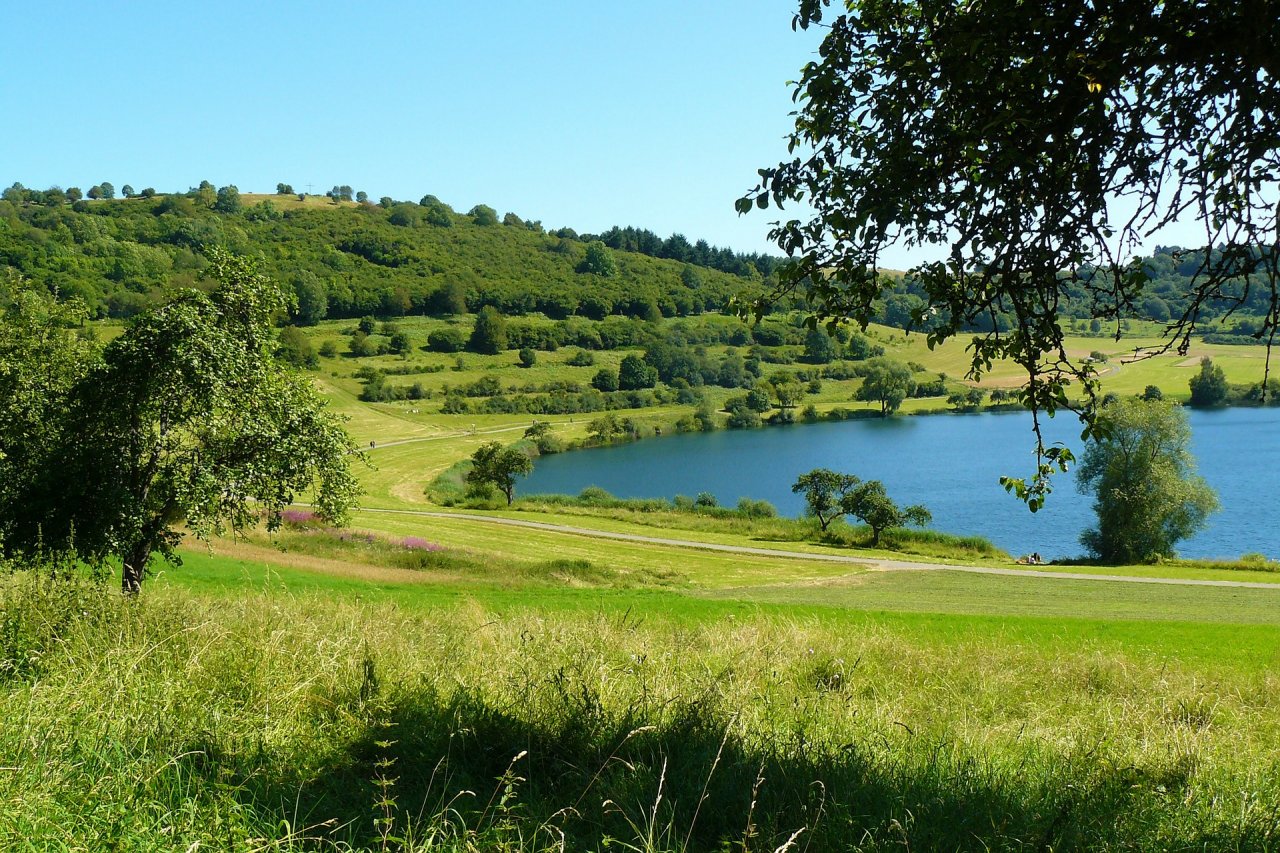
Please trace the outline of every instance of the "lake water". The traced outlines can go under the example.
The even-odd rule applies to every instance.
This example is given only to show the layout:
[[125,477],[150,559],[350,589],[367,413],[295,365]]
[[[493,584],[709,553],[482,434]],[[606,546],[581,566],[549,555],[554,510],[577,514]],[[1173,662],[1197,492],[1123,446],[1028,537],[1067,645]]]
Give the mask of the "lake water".
[[[1035,460],[1029,413],[933,415],[666,436],[614,447],[578,451],[538,458],[534,473],[519,485],[520,493],[576,493],[593,484],[621,497],[668,497],[710,492],[725,506],[745,497],[768,500],[784,515],[799,516],[804,500],[789,490],[798,475],[820,466],[884,482],[890,496],[900,504],[924,503],[933,513],[933,528],[953,533],[982,535],[1014,555],[1039,551],[1046,558],[1082,555],[1079,534],[1094,521],[1090,497],[1076,492],[1074,474],[1058,475],[1046,507],[1034,515],[999,485],[1000,475],[1029,477]],[[1190,557],[1235,557],[1255,551],[1280,559],[1280,409],[1229,408],[1218,411],[1189,411],[1199,472],[1217,490],[1222,506],[1204,531],[1178,545],[1179,554]],[[1079,421],[1068,415],[1044,422],[1045,442],[1061,441],[1080,454]]]

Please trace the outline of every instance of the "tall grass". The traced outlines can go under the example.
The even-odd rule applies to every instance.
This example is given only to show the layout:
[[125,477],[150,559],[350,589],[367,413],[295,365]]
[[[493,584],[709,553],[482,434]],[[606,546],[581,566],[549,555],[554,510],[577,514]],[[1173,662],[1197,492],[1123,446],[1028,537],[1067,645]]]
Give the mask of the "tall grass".
[[885,627],[750,616],[718,618],[699,624],[617,614],[494,613],[473,604],[423,612],[261,591],[234,602],[156,588],[132,603],[85,586],[36,585],[18,576],[2,588],[7,628],[0,659],[33,662],[0,675],[0,847],[95,849],[594,850],[1269,849],[1280,831],[1280,740],[1275,713],[1276,674],[1197,668],[1095,648],[1051,652],[1000,637],[945,641]]

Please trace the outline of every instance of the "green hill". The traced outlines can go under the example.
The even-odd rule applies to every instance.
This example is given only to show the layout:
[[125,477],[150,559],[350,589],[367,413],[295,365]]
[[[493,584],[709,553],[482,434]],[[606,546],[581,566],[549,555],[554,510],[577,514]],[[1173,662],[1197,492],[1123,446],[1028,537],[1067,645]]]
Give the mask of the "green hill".
[[[719,311],[735,296],[750,298],[772,287],[781,258],[738,253],[676,234],[664,239],[645,229],[616,227],[596,236],[568,228],[546,231],[540,223],[479,205],[464,215],[430,194],[415,202],[358,202],[332,197],[293,194],[251,195],[205,183],[183,194],[83,199],[77,190],[32,191],[15,184],[0,194],[0,264],[65,296],[80,296],[94,317],[128,317],[161,300],[166,289],[197,284],[207,248],[217,245],[258,259],[262,270],[293,288],[301,303],[294,322],[310,324],[325,318],[456,314],[490,304],[506,315],[541,313],[551,318],[625,316],[653,319]],[[1143,296],[1124,311],[1124,319],[1169,323],[1188,310],[1195,277],[1208,266],[1237,265],[1241,273],[1198,307],[1197,324],[1208,342],[1252,344],[1269,309],[1264,288],[1250,285],[1250,262],[1173,247],[1161,247],[1141,261],[1149,282]],[[910,275],[886,270],[886,290],[871,320],[894,328],[921,330],[919,317],[927,315],[924,290]],[[1094,290],[1107,288],[1105,272],[1082,266],[1071,274],[1059,312],[1069,332],[1106,333],[1106,319],[1095,319]],[[1005,305],[974,318],[970,331],[1009,330],[1017,323]]]
[[489,303],[508,315],[541,312],[556,318],[577,314],[597,318],[613,314],[653,318],[722,309],[732,295],[755,293],[768,282],[756,266],[772,269],[772,259],[739,255],[676,235],[664,242],[645,230],[615,229],[602,237],[619,248],[601,245],[588,261],[592,237],[564,229],[549,233],[539,224],[481,206],[461,215],[430,195],[417,204],[385,200],[379,205],[291,195],[225,197],[208,187],[185,194],[66,203],[44,198],[45,194],[10,188],[0,202],[0,267],[5,266],[62,294],[82,298],[96,317],[128,317],[161,298],[166,288],[195,284],[205,263],[203,250],[215,244],[259,259],[265,271],[292,286],[299,295],[304,322],[330,317],[448,313],[464,299],[469,311]]

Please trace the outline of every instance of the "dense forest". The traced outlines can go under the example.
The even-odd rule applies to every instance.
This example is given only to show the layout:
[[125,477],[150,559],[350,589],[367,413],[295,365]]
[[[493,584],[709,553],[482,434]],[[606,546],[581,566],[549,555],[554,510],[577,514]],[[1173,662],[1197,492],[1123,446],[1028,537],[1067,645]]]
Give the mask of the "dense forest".
[[[284,183],[273,196],[242,196],[234,186],[216,188],[207,181],[184,193],[164,194],[124,187],[120,199],[110,182],[81,189],[30,190],[15,182],[0,198],[0,264],[66,297],[80,297],[93,317],[128,317],[163,299],[168,290],[198,282],[208,247],[219,246],[256,258],[264,270],[290,286],[298,297],[297,323],[310,324],[325,318],[471,313],[489,304],[508,316],[541,313],[552,318],[625,316],[652,319],[724,310],[732,297],[752,298],[772,287],[782,258],[740,253],[676,234],[664,239],[644,228],[614,227],[600,234],[580,234],[568,227],[547,231],[540,223],[479,204],[463,215],[431,194],[414,203],[384,197],[376,203],[347,186],[336,186],[322,197],[296,193]],[[1180,316],[1187,307],[1191,280],[1207,261],[1203,252],[1161,246],[1141,262],[1151,283],[1126,316],[1163,322]],[[1224,317],[1238,300],[1230,320],[1204,329],[1212,340],[1247,342],[1270,307],[1262,288],[1249,289],[1243,276],[1219,298],[1201,307],[1201,321]],[[895,275],[878,307],[876,321],[899,328],[925,328],[928,324],[922,293],[909,276]],[[1075,325],[1097,323],[1091,290],[1106,289],[1105,278],[1086,268],[1074,271],[1060,313]],[[1008,328],[1011,320],[997,309],[971,324],[976,331]]]

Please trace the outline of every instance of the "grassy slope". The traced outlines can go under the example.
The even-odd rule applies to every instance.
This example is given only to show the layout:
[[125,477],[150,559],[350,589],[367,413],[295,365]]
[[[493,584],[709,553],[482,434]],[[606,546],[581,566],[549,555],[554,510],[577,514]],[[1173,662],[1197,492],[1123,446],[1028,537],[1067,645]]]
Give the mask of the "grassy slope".
[[[1158,849],[1264,849],[1275,823],[1277,743],[1273,698],[1276,626],[861,612],[822,606],[711,601],[658,590],[568,589],[545,583],[397,584],[193,555],[187,566],[157,581],[138,604],[91,603],[21,677],[0,684],[0,841],[9,846],[146,849],[286,849],[348,843],[358,849],[553,849],[566,836],[569,849],[708,850],[743,841],[742,850],[774,850],[799,828],[815,849]],[[37,619],[17,624],[35,634]]]
[[[514,610],[635,612],[647,615],[698,620],[734,613],[794,619],[817,619],[837,625],[883,622],[920,628],[928,636],[987,631],[998,624],[1027,639],[1063,650],[1089,636],[1116,640],[1114,649],[1262,669],[1280,663],[1280,591],[1025,578],[928,571],[852,571],[762,557],[745,559],[638,544],[607,552],[531,538],[523,548],[519,539],[496,538],[485,548],[468,549],[495,569],[460,574],[405,571],[352,562],[338,564],[300,554],[280,553],[266,547],[216,543],[213,551],[186,549],[183,567],[168,570],[156,584],[236,597],[248,589],[393,601],[416,610],[468,600],[502,612]],[[526,559],[549,558],[585,560],[623,586],[531,582],[505,568]],[[447,529],[416,532],[442,534],[438,541],[451,542]]]

